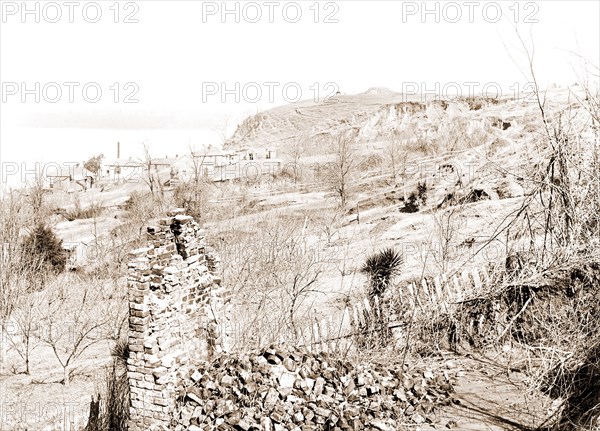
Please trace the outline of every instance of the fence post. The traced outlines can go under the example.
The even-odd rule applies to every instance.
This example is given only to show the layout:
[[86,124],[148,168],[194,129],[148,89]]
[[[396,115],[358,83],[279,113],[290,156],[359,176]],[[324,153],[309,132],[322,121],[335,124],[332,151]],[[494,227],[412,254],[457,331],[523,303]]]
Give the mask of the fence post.
[[442,274],[441,279],[442,286],[447,300],[447,302],[453,302],[455,295],[455,293],[449,280],[446,274]]
[[476,291],[479,292],[482,290],[482,283],[479,274],[479,270],[478,272],[477,268],[473,268],[472,272],[473,280],[475,287]]
[[319,335],[318,321],[315,317],[315,322],[313,325],[312,336],[311,349],[311,353],[317,352],[314,349],[317,344]]
[[365,324],[366,323],[367,328],[369,326],[372,320],[372,316],[373,312],[372,312],[370,304],[367,298],[364,298],[363,303],[364,301]]
[[434,303],[435,301],[432,293],[430,290],[426,280],[423,278],[421,282],[421,284],[429,302]]
[[334,324],[333,315],[331,314],[329,315],[328,330],[328,351],[332,352],[336,352],[335,351],[336,344],[334,338],[336,337],[335,334],[336,333]]
[[409,290],[411,293],[412,298],[413,296],[413,301],[412,306],[416,308],[417,304],[418,304],[420,308],[423,308],[420,297],[419,292],[419,290],[416,284],[412,283],[409,286]]
[[459,301],[463,299],[463,292],[460,281],[456,274],[455,273],[452,277],[452,283],[456,292],[456,301]]
[[467,293],[464,291],[469,287],[470,291],[471,290],[472,284],[471,280],[469,276],[469,272],[466,270],[464,270],[461,275],[462,275],[463,294]]
[[321,320],[321,340],[320,338],[321,343],[320,345],[321,347],[321,351],[324,351],[329,352],[329,348],[328,344],[329,334],[328,322],[326,318],[325,318]]
[[374,299],[374,303],[375,313],[378,319],[380,319],[382,318],[382,314],[381,305],[377,296],[375,296]]
[[490,278],[489,274],[485,265],[483,265],[480,269],[480,274],[482,277],[482,281],[489,282],[489,278]]
[[440,281],[440,277],[438,276],[437,276],[432,280],[434,281],[434,285],[437,296],[438,301],[442,301],[443,299],[443,292]]
[[355,328],[358,328],[360,325],[360,319],[356,303],[353,307],[353,323]]

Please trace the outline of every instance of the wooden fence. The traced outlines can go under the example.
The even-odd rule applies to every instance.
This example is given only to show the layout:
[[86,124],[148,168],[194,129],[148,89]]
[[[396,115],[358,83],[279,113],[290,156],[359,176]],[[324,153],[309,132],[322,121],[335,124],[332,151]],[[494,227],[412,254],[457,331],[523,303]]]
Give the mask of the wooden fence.
[[414,283],[400,285],[391,292],[391,296],[384,307],[376,297],[372,302],[366,298],[336,313],[330,314],[328,318],[317,320],[300,331],[300,346],[314,352],[345,352],[365,339],[374,338],[383,331],[393,334],[393,338],[396,342],[402,339],[405,322],[399,320],[401,313],[400,307],[425,315],[439,311],[448,312],[459,303],[469,298],[475,297],[484,290],[486,284],[490,282],[490,277],[485,266],[446,275],[441,275],[428,279],[423,279],[420,284]]

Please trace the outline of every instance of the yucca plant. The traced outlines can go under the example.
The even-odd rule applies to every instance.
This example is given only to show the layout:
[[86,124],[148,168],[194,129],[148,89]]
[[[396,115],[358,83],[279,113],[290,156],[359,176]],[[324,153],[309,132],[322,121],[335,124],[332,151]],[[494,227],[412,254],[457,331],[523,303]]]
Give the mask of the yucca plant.
[[371,349],[388,345],[390,341],[391,333],[388,325],[389,321],[389,310],[383,296],[390,284],[394,276],[399,274],[404,260],[403,255],[392,248],[387,248],[369,256],[360,270],[369,277],[370,288],[368,293],[371,306],[378,307],[378,311],[372,314],[368,314],[364,315],[366,324],[358,327],[359,331],[358,343],[360,347]]
[[404,261],[403,255],[399,252],[392,248],[387,248],[369,256],[360,271],[364,273],[369,277],[370,288],[369,296],[372,300],[375,296],[381,298],[385,292],[394,276],[398,275],[401,271],[401,267]]

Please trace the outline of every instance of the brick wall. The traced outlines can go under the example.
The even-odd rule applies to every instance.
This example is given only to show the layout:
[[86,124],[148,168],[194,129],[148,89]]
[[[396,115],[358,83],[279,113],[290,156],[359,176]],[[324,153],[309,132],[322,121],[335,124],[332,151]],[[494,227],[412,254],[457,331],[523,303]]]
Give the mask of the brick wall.
[[218,276],[219,262],[218,256],[206,249],[204,231],[193,218],[184,214],[183,210],[177,209],[172,211],[156,225],[147,227],[147,247],[132,251],[128,274],[129,308],[129,343],[128,375],[131,398],[131,416],[129,426],[130,431],[144,431],[154,429],[168,429],[175,406],[175,399],[190,368],[199,361],[210,360],[214,355],[228,350],[229,304],[230,299]]

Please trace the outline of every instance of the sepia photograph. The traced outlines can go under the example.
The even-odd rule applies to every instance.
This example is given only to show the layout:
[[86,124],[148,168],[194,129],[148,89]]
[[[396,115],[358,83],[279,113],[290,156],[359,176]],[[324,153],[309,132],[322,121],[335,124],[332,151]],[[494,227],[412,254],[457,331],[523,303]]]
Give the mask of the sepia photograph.
[[391,0],[203,1],[199,0],[0,0],[0,431],[600,431],[600,0],[403,1]]

